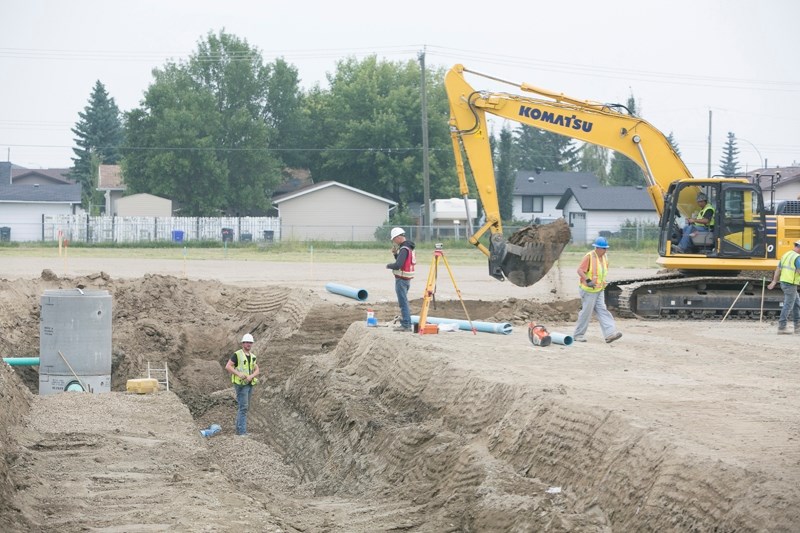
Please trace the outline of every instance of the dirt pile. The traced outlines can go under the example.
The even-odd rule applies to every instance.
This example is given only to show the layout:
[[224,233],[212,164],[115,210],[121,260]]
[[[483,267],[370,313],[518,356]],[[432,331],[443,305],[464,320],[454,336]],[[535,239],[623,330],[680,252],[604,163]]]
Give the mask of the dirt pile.
[[[396,333],[386,327],[366,328],[366,305],[323,300],[312,290],[272,286],[238,287],[211,280],[194,281],[158,275],[116,280],[102,273],[67,280],[45,272],[38,280],[0,281],[0,347],[5,355],[38,356],[39,297],[45,289],[83,287],[108,290],[113,298],[113,391],[123,391],[126,379],[143,376],[147,361],[169,363],[172,391],[149,396],[69,394],[34,398],[21,385],[17,373],[35,390],[35,371],[1,368],[0,392],[14,408],[0,413],[0,444],[8,466],[0,472],[0,518],[14,531],[104,529],[131,530],[218,530],[311,531],[643,531],[789,531],[799,520],[800,415],[791,377],[799,370],[793,359],[767,356],[759,332],[726,325],[696,333],[683,327],[684,344],[671,340],[675,326],[622,320],[623,342],[607,345],[594,339],[580,346],[531,347],[523,326],[509,336],[453,332],[423,336]],[[250,439],[231,436],[235,402],[223,366],[244,332],[252,332],[264,376],[254,393],[250,416]],[[547,324],[554,331],[569,331],[579,303],[510,299],[465,302],[471,320]],[[436,301],[431,315],[465,319],[460,301]],[[369,303],[384,323],[397,313],[394,302]],[[204,440],[197,430],[214,422],[223,425],[223,434]],[[713,358],[696,347],[719,345]]]

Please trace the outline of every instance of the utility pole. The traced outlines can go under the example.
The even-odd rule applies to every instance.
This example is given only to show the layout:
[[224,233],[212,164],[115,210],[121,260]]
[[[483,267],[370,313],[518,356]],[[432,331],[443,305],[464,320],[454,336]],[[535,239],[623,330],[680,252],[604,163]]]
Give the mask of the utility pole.
[[424,206],[424,218],[423,233],[426,241],[430,239],[431,213],[430,184],[428,150],[428,126],[427,105],[426,82],[425,51],[425,46],[419,55],[419,59],[421,67],[421,108],[422,138],[423,150],[422,154],[423,170]]
[[708,141],[707,172],[707,177],[711,177],[711,161],[712,139],[712,112],[713,111],[709,110],[709,120]]

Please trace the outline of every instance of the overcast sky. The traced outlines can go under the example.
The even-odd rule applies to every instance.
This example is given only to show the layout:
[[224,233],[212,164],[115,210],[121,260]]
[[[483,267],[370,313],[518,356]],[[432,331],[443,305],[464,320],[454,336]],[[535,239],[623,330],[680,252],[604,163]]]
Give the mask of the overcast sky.
[[[503,2],[408,0],[401,2],[358,1],[126,0],[2,0],[0,42],[0,159],[31,168],[71,167],[74,126],[87,103],[94,83],[100,79],[123,112],[138,106],[152,78],[151,69],[161,67],[167,59],[186,59],[208,32],[227,31],[257,47],[267,63],[279,56],[297,67],[304,88],[324,81],[338,59],[375,54],[391,61],[415,60],[424,47],[428,65],[448,67],[456,63],[511,81],[527,83],[582,99],[623,104],[632,93],[639,105],[640,115],[666,134],[672,133],[691,172],[698,177],[708,176],[709,114],[711,110],[711,174],[717,173],[728,131],[737,134],[742,170],[800,162],[800,42],[797,29],[800,18],[800,3],[796,0],[568,0],[557,2],[507,0]],[[470,79],[476,89],[495,89],[478,80]]]

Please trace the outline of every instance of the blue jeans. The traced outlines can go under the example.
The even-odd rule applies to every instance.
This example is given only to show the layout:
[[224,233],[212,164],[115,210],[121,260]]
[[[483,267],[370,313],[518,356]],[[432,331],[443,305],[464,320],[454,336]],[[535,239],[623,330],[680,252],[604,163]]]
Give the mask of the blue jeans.
[[689,252],[692,246],[691,235],[693,232],[706,233],[709,231],[709,228],[705,226],[688,225],[683,229],[682,236],[678,245],[683,252]]
[[253,385],[244,385],[234,384],[238,409],[236,419],[236,431],[237,435],[243,435],[247,433],[247,416]]
[[798,286],[790,283],[780,282],[781,289],[784,293],[784,300],[779,319],[779,328],[784,329],[787,325],[789,315],[792,314],[795,329],[800,325],[800,296],[798,296]]
[[410,279],[405,279],[395,278],[395,288],[400,309],[401,315],[401,326],[410,329],[411,327],[411,318],[408,297],[408,292],[410,288]]

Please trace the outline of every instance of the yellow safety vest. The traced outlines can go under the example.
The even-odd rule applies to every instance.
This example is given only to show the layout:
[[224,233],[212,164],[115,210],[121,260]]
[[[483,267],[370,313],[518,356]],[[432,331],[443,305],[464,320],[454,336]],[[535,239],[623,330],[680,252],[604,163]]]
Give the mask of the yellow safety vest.
[[714,210],[712,206],[706,205],[706,207],[701,210],[696,218],[707,219],[710,221],[706,224],[695,222],[694,226],[695,225],[699,227],[706,227],[713,228],[714,224]]
[[586,285],[586,279],[580,279],[580,287],[587,292],[593,293],[602,291],[606,285],[606,276],[608,268],[608,264],[607,257],[603,254],[602,261],[595,251],[592,251],[587,253],[585,257],[589,256],[589,268],[586,274],[586,276],[594,281],[594,287],[590,287]]
[[795,267],[795,263],[800,254],[799,254],[793,250],[788,250],[782,257],[779,263],[779,266],[781,270],[780,275],[780,282],[789,283],[795,285],[800,285],[800,274]]
[[[255,370],[256,364],[256,355],[251,352],[249,359],[241,349],[234,353],[237,357],[237,363],[236,370],[241,373],[248,375],[252,374]],[[231,374],[231,379],[234,384],[242,385],[246,385],[247,383],[241,379],[235,374]],[[255,385],[259,379],[253,378],[250,382],[251,385]]]

